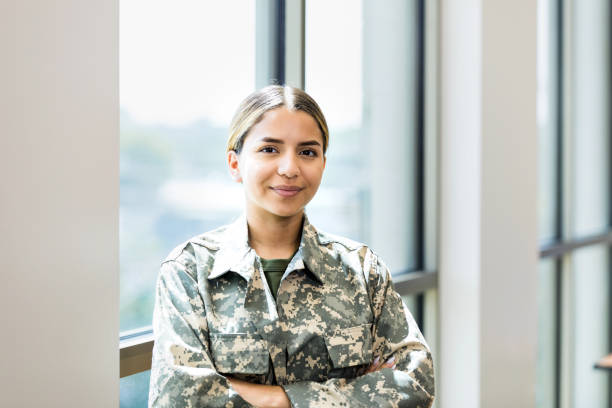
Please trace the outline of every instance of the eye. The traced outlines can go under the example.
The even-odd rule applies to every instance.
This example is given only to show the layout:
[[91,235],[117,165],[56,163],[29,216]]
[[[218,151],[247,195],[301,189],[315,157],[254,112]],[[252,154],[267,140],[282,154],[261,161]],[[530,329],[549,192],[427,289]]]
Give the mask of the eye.
[[305,149],[300,152],[301,155],[304,155],[310,157],[316,157],[318,154],[315,150],[311,149]]
[[260,149],[259,152],[266,153],[277,153],[278,151],[275,147],[271,146],[265,146]]

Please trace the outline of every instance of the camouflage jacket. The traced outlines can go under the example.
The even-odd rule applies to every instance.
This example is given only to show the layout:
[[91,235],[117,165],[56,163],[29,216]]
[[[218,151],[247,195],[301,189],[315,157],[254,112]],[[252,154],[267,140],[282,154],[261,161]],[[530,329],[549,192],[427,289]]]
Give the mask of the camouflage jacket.
[[[304,219],[300,245],[282,277],[275,302],[266,283],[259,257],[248,244],[248,228],[244,216],[234,223],[193,238],[177,247],[162,264],[156,287],[156,297],[153,321],[155,336],[148,407],[250,407],[231,387],[225,375],[261,384],[276,384],[283,387],[293,407],[430,407],[433,402],[434,382],[431,354],[411,314],[393,287],[388,269],[377,255],[364,245],[318,231]],[[360,374],[378,356],[383,360],[395,356],[396,368]]]

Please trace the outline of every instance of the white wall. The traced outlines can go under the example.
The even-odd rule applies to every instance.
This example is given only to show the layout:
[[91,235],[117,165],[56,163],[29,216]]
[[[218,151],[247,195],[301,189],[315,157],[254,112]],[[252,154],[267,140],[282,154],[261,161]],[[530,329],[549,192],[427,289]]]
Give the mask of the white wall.
[[537,227],[537,156],[538,142],[536,120],[536,30],[537,2],[530,0],[511,1],[467,0],[461,2],[442,0],[440,10],[440,138],[441,176],[439,305],[440,309],[440,348],[439,352],[438,401],[440,407],[530,407],[535,405],[536,295],[538,256]]
[[7,0],[0,4],[0,90],[1,134],[0,233],[2,286],[0,290],[1,354],[0,407],[110,407],[118,405],[118,294],[118,197],[119,193],[118,110],[118,2],[87,0]]

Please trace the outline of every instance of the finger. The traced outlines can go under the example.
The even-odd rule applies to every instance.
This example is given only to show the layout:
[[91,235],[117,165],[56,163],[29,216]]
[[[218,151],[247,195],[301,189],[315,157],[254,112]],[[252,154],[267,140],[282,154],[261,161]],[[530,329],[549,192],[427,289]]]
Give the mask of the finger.
[[370,364],[365,371],[365,373],[369,373],[377,370],[381,362],[380,361],[380,357],[376,357],[374,361]]
[[389,358],[389,359],[382,363],[378,365],[374,371],[376,371],[380,370],[384,368],[394,368],[395,366],[395,357],[393,356]]

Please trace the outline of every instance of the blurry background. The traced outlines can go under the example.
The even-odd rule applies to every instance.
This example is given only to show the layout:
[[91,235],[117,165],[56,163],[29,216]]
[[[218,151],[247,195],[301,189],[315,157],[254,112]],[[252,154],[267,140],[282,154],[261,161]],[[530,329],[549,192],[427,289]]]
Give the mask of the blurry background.
[[[270,83],[288,83],[305,89],[317,100],[327,118],[330,131],[328,163],[320,189],[307,210],[310,221],[319,229],[365,242],[381,254],[395,275],[423,269],[420,243],[422,187],[422,113],[423,3],[415,0],[378,4],[371,2],[309,0],[305,2],[246,1],[234,0],[227,2],[183,0],[177,2],[126,0],[120,1],[121,204],[120,213],[121,273],[121,330],[125,337],[150,330],[156,277],[160,263],[173,247],[193,236],[232,221],[241,213],[244,201],[241,186],[231,181],[226,169],[224,150],[229,122],[240,101],[251,92]],[[122,379],[122,406],[143,406],[148,374],[140,374]],[[423,296],[405,298],[418,318]]]
[[[418,241],[422,228],[419,213],[422,158],[418,147],[423,136],[419,81],[423,36],[423,4],[417,1],[398,1],[385,5],[366,2],[309,0],[305,2],[185,1],[176,2],[124,0],[120,1],[121,204],[120,211],[121,275],[121,328],[124,338],[150,330],[154,298],[154,287],[159,265],[171,249],[188,238],[232,221],[241,213],[244,201],[241,186],[231,181],[226,170],[224,149],[229,122],[240,101],[251,92],[270,83],[288,83],[306,89],[322,107],[330,128],[328,163],[320,189],[307,210],[311,222],[320,229],[370,244],[397,274],[417,271],[422,263]],[[122,379],[121,406],[145,406],[148,372]],[[422,295],[405,298],[418,319]],[[297,36],[296,46],[288,43]]]
[[[155,279],[161,261],[173,247],[190,237],[229,222],[242,211],[243,200],[240,186],[230,181],[225,167],[224,148],[229,122],[238,103],[251,92],[269,83],[287,83],[304,88],[319,102],[328,120],[331,132],[328,165],[319,192],[306,211],[316,227],[369,244],[384,257],[399,282],[408,274],[431,274],[410,290],[411,281],[398,287],[420,324],[433,336],[436,324],[437,266],[435,247],[438,199],[435,167],[441,165],[436,148],[436,28],[439,24],[436,3],[415,0],[384,2],[307,0],[303,2],[269,1],[156,1],[124,0],[120,2],[121,199],[120,222],[121,254],[121,331],[127,336],[150,331]],[[593,369],[593,363],[610,351],[610,158],[610,5],[604,0],[589,1],[539,0],[537,8],[537,120],[539,143],[539,211],[540,266],[537,278],[537,334],[536,407],[609,407],[610,375]],[[149,374],[145,372],[122,378],[121,406],[145,406]],[[428,339],[435,350],[436,339]]]
[[3,375],[0,406],[147,406],[153,290],[160,263],[173,247],[193,236],[232,220],[240,213],[243,199],[240,187],[229,182],[223,159],[227,126],[238,102],[252,91],[274,81],[303,87],[320,102],[331,126],[329,162],[319,194],[306,210],[317,228],[369,243],[390,265],[396,286],[421,326],[435,357],[438,407],[611,407],[611,374],[593,365],[611,351],[612,144],[610,124],[612,8],[606,0],[519,0],[511,2],[424,0],[365,1],[277,0],[235,1],[73,1],[14,0],[0,3],[2,150],[0,196],[3,290],[0,299]]

